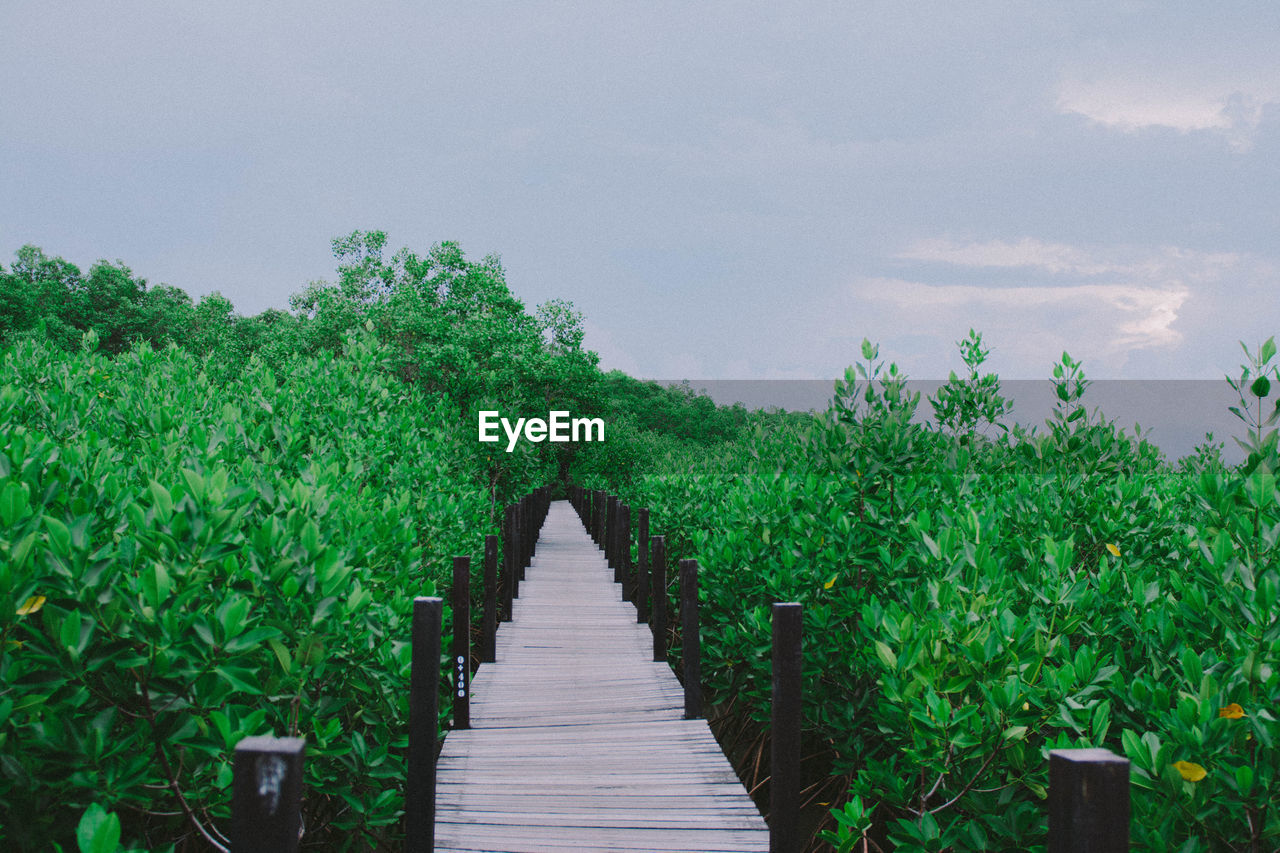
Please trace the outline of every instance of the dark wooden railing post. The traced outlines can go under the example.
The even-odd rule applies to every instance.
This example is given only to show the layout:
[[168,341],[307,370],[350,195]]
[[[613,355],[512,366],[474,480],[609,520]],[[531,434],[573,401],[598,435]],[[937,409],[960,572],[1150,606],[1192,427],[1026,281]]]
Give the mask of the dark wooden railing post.
[[529,534],[528,502],[525,497],[518,502],[516,511],[519,549],[518,554],[518,580],[523,581],[525,577],[525,570],[528,564],[530,551]]
[[503,618],[509,622],[513,617],[513,601],[517,594],[517,575],[515,569],[516,558],[515,511],[513,505],[509,505],[504,508],[503,529],[503,551],[502,560],[504,609]]
[[651,539],[652,573],[652,610],[651,627],[653,635],[653,661],[666,661],[666,614],[667,606],[665,552],[665,537],[656,536]]
[[633,597],[630,561],[631,552],[630,537],[630,506],[624,503],[619,506],[617,550],[622,589],[622,601],[631,601]]
[[303,762],[306,740],[296,737],[279,738],[263,736],[244,737],[235,747],[233,758],[233,782],[230,848],[233,853],[292,853],[298,849],[301,826],[300,810],[303,785]]
[[414,601],[412,625],[412,649],[409,706],[409,746],[405,792],[406,853],[432,853],[434,846],[434,833],[437,737],[438,731],[441,636],[443,601],[440,597],[417,597]]
[[700,680],[701,658],[698,589],[698,563],[692,559],[680,560],[682,648],[682,666],[684,678],[685,719],[699,718],[702,714],[702,696]]
[[622,583],[621,571],[617,554],[618,524],[620,504],[616,496],[610,495],[609,502],[606,541],[606,553],[608,565],[614,568],[613,582]]
[[642,507],[639,511],[637,543],[637,574],[635,592],[635,598],[638,623],[646,623],[648,619],[648,602],[649,598],[648,589],[649,535],[649,510]]
[[[523,564],[523,568],[527,569],[530,565],[535,549],[537,534],[537,523],[535,499],[535,495],[530,495],[525,499],[524,514],[524,524],[525,552]],[[521,580],[526,578],[522,568]]]
[[453,729],[469,729],[470,635],[470,558],[466,556],[455,556],[453,562],[452,610],[453,622],[452,663],[454,674],[454,694],[452,698]]
[[605,498],[605,494],[603,490],[596,490],[594,505],[595,509],[594,530],[594,540],[598,546],[603,547],[604,543],[604,535],[605,513],[607,505]]
[[802,605],[798,603],[774,603],[772,607],[772,683],[770,809],[769,817],[770,853],[801,853],[803,839],[799,838],[801,719]]
[[1048,806],[1049,816],[1047,853],[1121,853],[1129,850],[1130,804],[1130,766],[1128,760],[1101,748],[1050,750]]
[[604,507],[603,530],[603,536],[601,546],[604,552],[607,566],[613,567],[612,551],[613,515],[615,507],[615,501],[612,496],[606,495]]
[[497,578],[498,536],[491,534],[485,537],[484,568],[484,606],[482,632],[482,645],[480,651],[480,662],[496,662],[497,600]]

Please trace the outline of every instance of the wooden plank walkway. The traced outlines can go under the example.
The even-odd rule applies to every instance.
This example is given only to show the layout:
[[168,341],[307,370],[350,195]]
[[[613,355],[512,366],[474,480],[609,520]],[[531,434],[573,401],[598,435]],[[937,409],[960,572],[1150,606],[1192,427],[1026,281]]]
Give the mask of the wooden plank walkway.
[[471,729],[448,733],[437,766],[436,851],[559,853],[563,851],[720,851],[738,853],[769,850],[768,829],[703,720],[683,720],[683,691],[667,663],[653,663],[649,626],[637,624],[634,606],[623,601],[612,572],[567,501],[553,502],[514,607],[514,620],[499,626],[495,663],[482,664],[472,682]]

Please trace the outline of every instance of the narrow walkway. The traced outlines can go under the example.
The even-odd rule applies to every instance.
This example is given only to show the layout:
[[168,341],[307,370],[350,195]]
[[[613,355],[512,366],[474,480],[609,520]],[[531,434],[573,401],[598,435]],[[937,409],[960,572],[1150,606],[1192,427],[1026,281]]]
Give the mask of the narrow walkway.
[[566,851],[663,851],[746,853],[768,850],[768,829],[703,720],[683,720],[683,691],[667,663],[653,663],[649,627],[637,624],[634,606],[623,601],[612,571],[566,500],[552,504],[514,609],[514,620],[499,626],[495,663],[481,665],[472,683],[471,729],[447,734],[437,769],[436,850],[499,853],[560,853]]

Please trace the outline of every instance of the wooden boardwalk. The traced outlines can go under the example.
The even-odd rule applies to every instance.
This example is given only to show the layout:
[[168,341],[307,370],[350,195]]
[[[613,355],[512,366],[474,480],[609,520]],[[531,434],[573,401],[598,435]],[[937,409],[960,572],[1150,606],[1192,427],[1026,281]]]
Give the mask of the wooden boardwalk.
[[637,623],[635,607],[623,601],[612,572],[567,501],[553,502],[509,621],[499,627],[495,662],[482,665],[472,681],[471,728],[448,733],[437,766],[435,850],[546,853],[571,851],[721,851],[739,853],[769,850],[768,829],[703,720],[683,720],[683,691],[667,663],[653,663],[649,627]]

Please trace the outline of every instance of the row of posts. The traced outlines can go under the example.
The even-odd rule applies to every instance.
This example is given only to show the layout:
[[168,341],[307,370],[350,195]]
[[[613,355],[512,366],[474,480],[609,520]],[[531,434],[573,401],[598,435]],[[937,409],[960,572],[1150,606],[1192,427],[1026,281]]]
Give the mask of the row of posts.
[[[293,853],[301,840],[301,803],[305,742],[303,738],[248,737],[241,740],[234,750],[231,840],[231,853]],[[406,853],[432,853],[434,846],[436,764],[438,745],[440,667],[443,627],[443,598],[418,596],[413,603],[411,636],[412,652],[409,700],[409,744],[405,791]],[[484,603],[478,655],[481,662],[496,661],[496,632],[499,621],[510,621],[519,584],[534,555],[537,538],[550,506],[550,487],[541,487],[504,509],[502,528],[502,562],[499,568],[499,536],[486,535],[484,554]],[[451,596],[453,625],[451,654],[453,730],[470,728],[470,557],[454,557]]]
[[[1130,813],[1129,762],[1105,749],[1051,749],[1047,853],[1117,853],[1128,850]],[[802,604],[794,602],[772,604],[772,669],[770,809],[769,813],[770,853],[800,853],[808,837],[801,828]],[[638,623],[649,622],[653,635],[653,660],[666,662],[668,585],[664,536],[650,534],[650,511],[646,508],[637,509],[633,528],[632,508],[610,493],[572,485],[568,487],[568,498],[595,543],[602,548],[625,600],[635,603]],[[679,562],[679,608],[683,649],[681,655],[686,719],[702,717],[701,654],[698,608],[698,563],[685,558]],[[636,537],[634,566],[632,558],[633,529]]]

